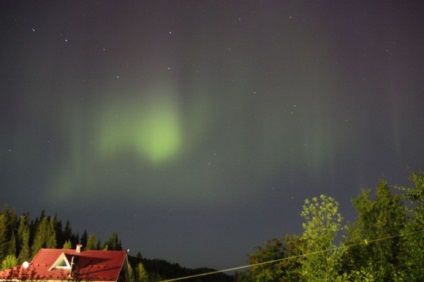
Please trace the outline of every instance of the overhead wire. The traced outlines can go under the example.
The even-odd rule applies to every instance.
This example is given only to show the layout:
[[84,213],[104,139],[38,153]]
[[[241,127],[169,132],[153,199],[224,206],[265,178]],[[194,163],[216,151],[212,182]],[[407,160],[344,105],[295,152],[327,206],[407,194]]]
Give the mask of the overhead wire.
[[257,263],[244,265],[225,269],[212,271],[199,274],[197,274],[176,278],[162,280],[159,282],[168,282],[177,281],[194,278],[212,275],[222,273],[234,271],[253,267],[258,266],[280,262],[286,260],[290,260],[298,258],[303,257],[334,251],[360,245],[368,245],[372,243],[392,239],[399,237],[404,237],[423,232],[423,229],[417,231],[401,234],[389,236],[373,239],[365,239],[359,242],[332,248],[325,250],[317,251],[304,254],[287,257],[279,259],[271,260],[266,261]]

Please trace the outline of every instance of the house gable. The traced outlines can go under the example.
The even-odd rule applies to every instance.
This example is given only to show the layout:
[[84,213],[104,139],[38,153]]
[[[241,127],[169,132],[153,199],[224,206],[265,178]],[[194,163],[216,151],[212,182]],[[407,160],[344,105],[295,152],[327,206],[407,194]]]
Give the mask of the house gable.
[[49,271],[53,270],[54,269],[65,269],[70,270],[71,268],[71,262],[69,262],[65,254],[66,253],[61,253],[61,254],[49,269]]

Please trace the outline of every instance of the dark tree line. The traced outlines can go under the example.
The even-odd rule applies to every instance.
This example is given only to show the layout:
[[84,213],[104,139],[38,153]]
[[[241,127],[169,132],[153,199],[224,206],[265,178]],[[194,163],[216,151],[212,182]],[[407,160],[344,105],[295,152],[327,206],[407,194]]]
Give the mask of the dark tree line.
[[122,250],[121,242],[116,233],[112,233],[108,240],[103,244],[93,235],[89,235],[86,230],[81,234],[73,232],[69,220],[64,223],[55,216],[47,216],[43,210],[39,216],[32,220],[28,212],[18,217],[15,210],[8,207],[8,205],[4,205],[0,214],[0,261],[2,264],[2,269],[9,268],[17,264],[21,264],[25,261],[30,261],[38,252],[42,248],[61,248],[68,249],[75,248],[77,244],[82,244],[86,250],[101,249]]
[[[85,250],[122,250],[122,244],[117,233],[113,232],[107,240],[103,243],[97,239],[95,235],[89,234],[86,230],[81,234],[73,232],[69,220],[64,223],[55,216],[46,215],[44,211],[35,219],[31,219],[29,213],[18,216],[14,209],[4,205],[0,214],[0,257],[1,269],[8,269],[13,267],[26,261],[30,261],[38,252],[42,248],[52,248],[75,249],[77,244],[82,244]],[[136,256],[132,256],[128,255],[130,277],[132,282],[141,282],[160,281],[160,280],[203,273],[212,271],[212,269],[203,268],[197,269],[191,269],[183,267],[176,263],[172,263],[159,259],[151,259],[143,258],[139,252]],[[202,277],[194,281],[232,281],[232,277],[224,274],[219,274],[212,276]]]
[[[172,263],[162,259],[153,259],[143,258],[139,252],[136,256],[129,256],[130,264],[134,271],[134,281],[160,281],[168,279],[179,278],[217,271],[215,269],[205,268],[190,269],[182,266],[177,263]],[[222,273],[217,273],[213,275],[203,276],[181,281],[191,281],[214,282],[218,281],[223,282],[227,282],[234,281],[233,276]],[[146,275],[143,275],[143,270],[140,270],[140,265],[144,268]],[[143,277],[145,279],[139,279]]]
[[354,222],[342,225],[342,216],[338,211],[339,203],[334,199],[324,195],[306,200],[301,215],[304,220],[302,225],[304,230],[300,236],[296,235],[286,236],[268,241],[256,248],[256,252],[249,255],[248,260],[251,267],[247,272],[236,275],[238,281],[424,281],[424,171],[410,174],[410,186],[391,186],[386,182],[381,180],[374,191],[365,188],[352,202],[357,212],[357,216]]

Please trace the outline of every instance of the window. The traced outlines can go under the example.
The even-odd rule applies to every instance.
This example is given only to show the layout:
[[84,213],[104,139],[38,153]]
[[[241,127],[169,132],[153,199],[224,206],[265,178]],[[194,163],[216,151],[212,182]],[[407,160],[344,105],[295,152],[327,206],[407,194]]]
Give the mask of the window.
[[69,262],[64,253],[62,253],[51,267],[49,270],[56,269],[71,269],[71,266]]

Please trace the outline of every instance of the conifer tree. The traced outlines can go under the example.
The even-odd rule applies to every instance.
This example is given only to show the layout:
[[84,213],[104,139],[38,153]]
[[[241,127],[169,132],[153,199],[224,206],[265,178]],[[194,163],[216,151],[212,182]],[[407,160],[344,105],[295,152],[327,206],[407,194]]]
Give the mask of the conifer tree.
[[135,279],[135,275],[133,269],[130,262],[129,264],[128,262],[128,268],[129,280],[130,282],[134,282],[136,281]]
[[70,225],[70,223],[68,219],[65,224],[65,226],[63,232],[63,239],[64,241],[69,240],[71,240],[73,236],[72,229]]
[[17,217],[15,209],[12,208],[9,213],[8,233],[9,243],[8,250],[7,254],[16,256],[17,250],[17,238],[16,234],[17,224]]
[[118,237],[118,234],[114,232],[112,234],[106,242],[104,246],[104,249],[109,250],[122,250],[121,242]]
[[87,244],[88,239],[88,235],[87,230],[84,230],[81,236],[80,240],[80,244],[81,244],[85,247]]
[[9,209],[7,205],[5,205],[2,209],[1,213],[0,214],[0,262],[4,260],[8,253],[9,241],[8,235],[9,219],[9,213],[8,209]]
[[7,254],[10,255],[16,256],[17,250],[17,241],[15,229],[14,227],[11,231],[11,235],[10,237],[8,250]]
[[56,228],[56,217],[50,217],[46,232],[47,236],[45,243],[45,247],[50,248],[55,248],[57,247]]
[[63,245],[62,249],[72,249],[72,244],[70,240],[67,240]]
[[142,263],[140,263],[142,262],[138,263],[136,270],[136,276],[135,274],[136,280],[138,282],[147,282],[148,280],[148,275]]
[[29,215],[27,214],[23,214],[25,215],[22,215],[19,221],[18,234],[18,244],[19,250],[18,261],[19,263],[23,263],[25,261],[29,260],[31,255],[29,243],[30,239],[30,234]]
[[35,256],[42,247],[43,249],[46,245],[46,238],[49,238],[48,230],[49,222],[49,218],[43,215],[40,219],[36,227],[36,229],[33,242],[31,248],[32,256]]
[[55,223],[55,227],[56,239],[56,246],[59,247],[64,245],[66,240],[63,233],[64,233],[62,221],[58,219],[56,214],[55,213],[54,219]]
[[87,250],[95,250],[99,249],[99,243],[95,236],[90,234],[88,237],[86,247]]

